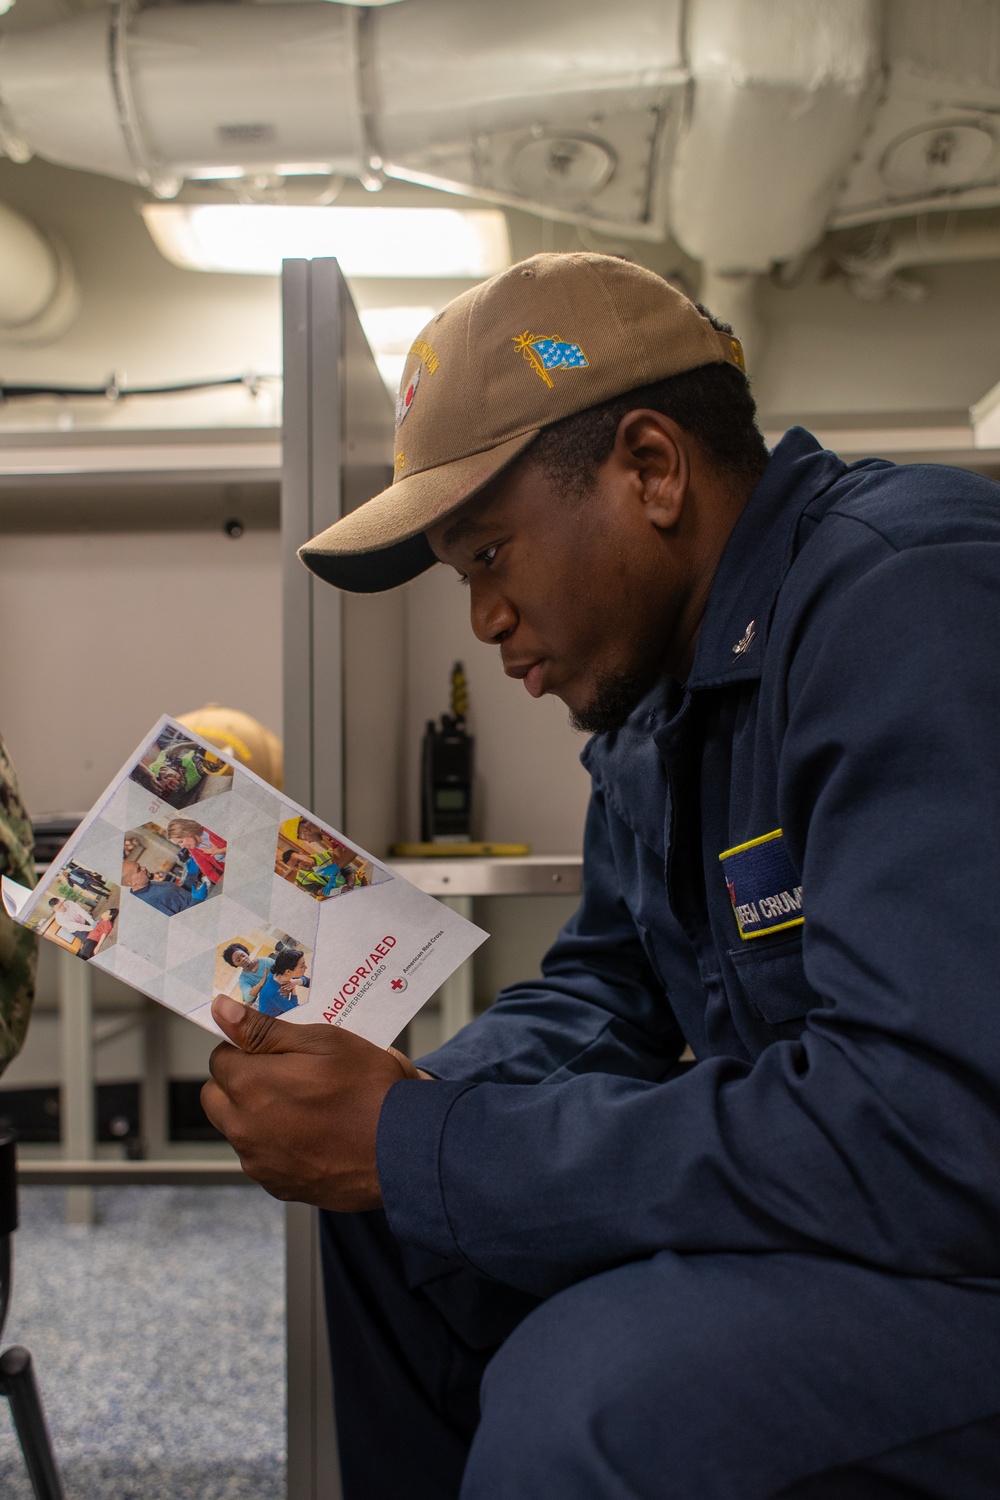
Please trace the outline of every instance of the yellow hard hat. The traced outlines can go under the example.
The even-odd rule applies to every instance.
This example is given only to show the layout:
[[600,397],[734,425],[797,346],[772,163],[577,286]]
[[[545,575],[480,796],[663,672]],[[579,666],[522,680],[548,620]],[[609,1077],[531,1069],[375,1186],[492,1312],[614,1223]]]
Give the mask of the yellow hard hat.
[[279,790],[283,788],[283,758],[281,741],[269,729],[244,712],[211,703],[199,709],[178,715],[179,722],[194,733],[229,753],[237,763],[247,767]]

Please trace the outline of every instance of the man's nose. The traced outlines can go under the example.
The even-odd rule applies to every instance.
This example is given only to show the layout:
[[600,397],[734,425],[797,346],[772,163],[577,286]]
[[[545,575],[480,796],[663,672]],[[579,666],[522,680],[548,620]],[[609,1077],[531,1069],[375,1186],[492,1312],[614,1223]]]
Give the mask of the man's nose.
[[481,585],[473,585],[470,606],[471,627],[477,639],[486,644],[498,645],[511,634],[517,623],[517,615],[510,603],[501,593]]

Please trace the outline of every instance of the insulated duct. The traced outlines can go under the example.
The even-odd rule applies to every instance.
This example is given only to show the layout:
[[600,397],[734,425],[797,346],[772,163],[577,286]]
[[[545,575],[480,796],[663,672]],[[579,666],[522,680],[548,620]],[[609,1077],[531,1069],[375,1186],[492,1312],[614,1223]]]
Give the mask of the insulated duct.
[[618,0],[612,11],[600,0],[411,0],[378,8],[320,3],[155,5],[141,10],[117,0],[107,12],[92,10],[32,31],[0,31],[0,148],[17,161],[37,153],[55,162],[139,183],[167,198],[187,179],[228,183],[240,199],[332,197],[346,175],[376,190],[387,176],[427,184],[633,239],[674,236],[733,310],[736,331],[753,342],[753,277],[808,250],[826,230],[938,207],[1000,207],[1000,21],[980,0],[732,0]]
[[880,236],[866,251],[841,253],[836,259],[855,294],[865,301],[879,300],[895,292],[910,300],[920,301],[927,293],[922,283],[900,274],[919,266],[1000,259],[1000,225],[994,217],[992,222],[954,222],[943,228],[923,223],[897,228],[889,235]]
[[0,324],[0,338],[8,342],[39,342],[56,337],[68,326],[77,309],[77,291],[71,265],[65,252],[49,240],[30,222],[5,204],[0,203]]
[[688,253],[718,273],[762,272],[812,246],[822,233],[836,198],[839,180],[870,119],[880,75],[880,9],[874,0],[700,0],[691,7],[687,43],[689,64],[695,81],[690,121],[678,148],[671,180],[670,221],[674,236]]
[[740,339],[748,370],[756,370],[758,359],[763,347],[764,335],[757,303],[758,277],[752,272],[718,272],[706,265],[702,273],[697,299],[718,318],[732,327]]
[[127,3],[0,39],[0,138],[15,155],[35,151],[53,161],[138,182],[162,197],[174,194],[185,179],[230,181],[242,197],[265,193],[270,181],[318,174],[356,177],[375,189],[386,175],[463,192],[621,234],[662,239],[670,226],[685,249],[718,271],[760,271],[810,245],[825,227],[840,175],[867,121],[879,68],[877,0],[631,0],[620,0],[611,18],[603,5],[575,0],[511,0],[501,8],[484,0],[410,0],[377,10],[322,3],[265,6],[193,5],[132,10]]
[[679,128],[687,76],[682,55],[681,0],[620,0],[612,26],[602,10],[570,0],[513,0],[501,8],[478,0],[412,0],[377,10],[322,3],[265,6],[199,5],[133,11],[125,2],[37,30],[0,36],[0,144],[22,159],[33,151],[58,163],[142,183],[159,196],[170,197],[185,179],[230,181],[250,194],[273,177],[351,176],[376,189],[385,175],[434,184],[576,220],[658,237],[662,232],[662,151]]

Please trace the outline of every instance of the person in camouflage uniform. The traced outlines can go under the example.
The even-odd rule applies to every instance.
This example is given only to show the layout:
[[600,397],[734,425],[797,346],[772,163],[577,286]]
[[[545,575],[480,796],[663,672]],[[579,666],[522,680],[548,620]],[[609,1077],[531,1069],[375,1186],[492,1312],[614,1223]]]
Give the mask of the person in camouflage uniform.
[[[11,919],[0,902],[0,1073],[20,1050],[27,1030],[34,993],[37,941],[36,936]],[[31,825],[21,800],[16,774],[3,742],[0,737],[0,871],[24,886],[33,887],[36,881]]]

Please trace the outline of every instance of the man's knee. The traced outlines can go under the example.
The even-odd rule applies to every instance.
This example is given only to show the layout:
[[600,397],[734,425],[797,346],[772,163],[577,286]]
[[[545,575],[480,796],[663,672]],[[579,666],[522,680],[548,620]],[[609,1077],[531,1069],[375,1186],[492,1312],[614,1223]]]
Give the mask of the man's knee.
[[463,1483],[462,1500],[558,1500],[571,1495],[614,1493],[613,1489],[599,1487],[588,1470],[591,1464],[590,1443],[591,1402],[584,1387],[583,1371],[573,1366],[567,1349],[533,1326],[537,1312],[517,1329],[488,1365],[480,1393],[481,1416]]
[[[698,1377],[679,1350],[677,1359],[664,1358],[662,1328],[654,1338],[643,1337],[642,1297],[631,1297],[628,1281],[641,1269],[627,1267],[568,1289],[547,1301],[517,1328],[488,1365],[481,1392],[481,1418],[462,1489],[463,1500],[574,1500],[582,1494],[650,1496],[650,1500],[691,1493],[692,1466],[702,1445],[691,1430],[690,1412],[698,1412],[700,1433],[725,1427],[727,1416],[710,1379],[691,1384]],[[686,1469],[689,1479],[675,1490],[665,1481],[666,1456],[676,1469]]]
[[[553,1297],[528,1317],[491,1362],[483,1382],[481,1423],[470,1458],[462,1500],[560,1500],[585,1494],[627,1495],[648,1500],[749,1500],[770,1496],[798,1479],[967,1420],[1000,1393],[994,1358],[1000,1311],[996,1298],[966,1288],[901,1279],[813,1256],[677,1256],[667,1253],[590,1278]],[[960,1378],[941,1379],[934,1351],[941,1367],[963,1372]]]

